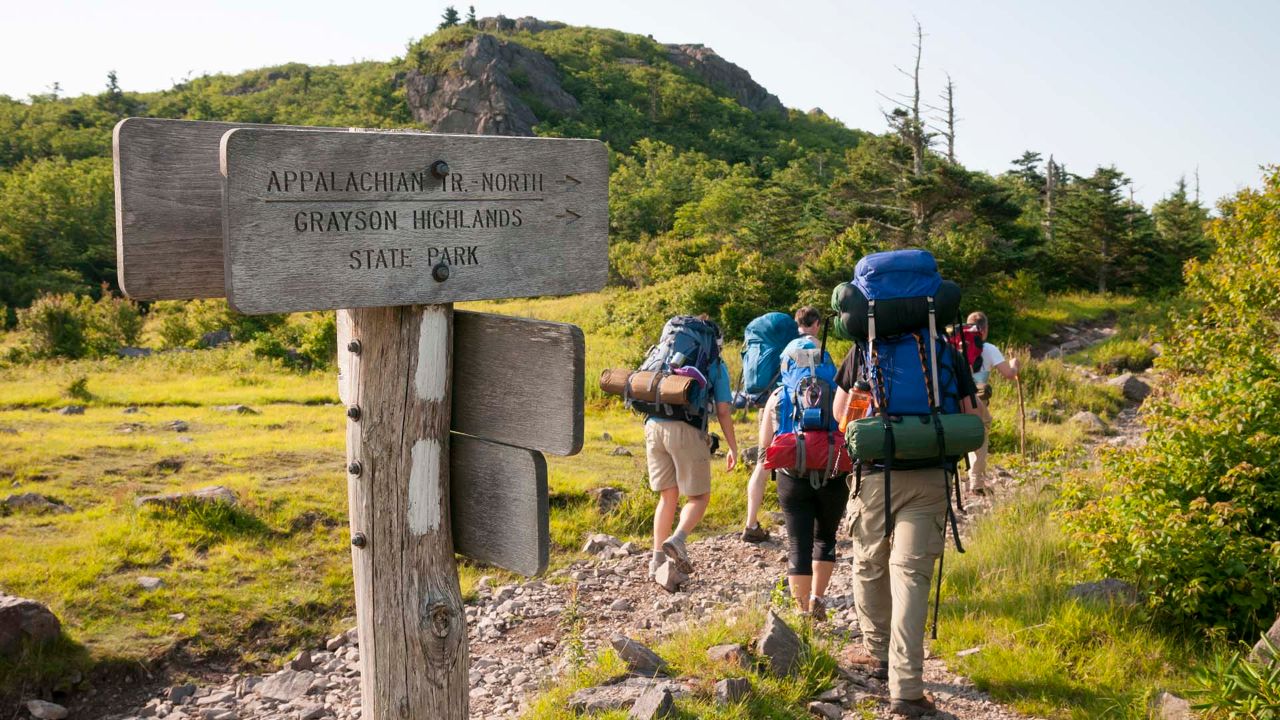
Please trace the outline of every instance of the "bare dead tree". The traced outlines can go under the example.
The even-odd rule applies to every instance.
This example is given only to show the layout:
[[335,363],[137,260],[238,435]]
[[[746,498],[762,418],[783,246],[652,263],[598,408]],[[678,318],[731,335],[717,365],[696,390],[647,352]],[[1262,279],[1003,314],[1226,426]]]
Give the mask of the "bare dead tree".
[[944,107],[927,106],[930,110],[943,114],[939,120],[941,127],[930,126],[939,135],[946,140],[947,149],[946,154],[948,162],[952,164],[957,164],[955,145],[956,133],[955,129],[958,119],[955,114],[954,95],[954,83],[949,73],[946,74],[947,81],[942,96]]
[[1057,183],[1058,169],[1051,153],[1047,163],[1045,190],[1045,215],[1044,226],[1047,242],[1052,243],[1054,238],[1055,202],[1055,197],[1057,189]]
[[[922,120],[921,111],[920,71],[922,59],[923,31],[920,22],[916,20],[916,39],[913,47],[915,51],[914,64],[910,72],[900,67],[895,68],[911,81],[912,90],[910,94],[900,94],[895,97],[881,93],[877,94],[895,105],[893,109],[883,112],[889,126],[898,133],[911,151],[912,161],[909,174],[917,179],[923,178],[925,155],[933,137]],[[923,198],[910,201],[910,210],[913,222],[912,234],[916,240],[922,240],[925,233],[926,210]]]

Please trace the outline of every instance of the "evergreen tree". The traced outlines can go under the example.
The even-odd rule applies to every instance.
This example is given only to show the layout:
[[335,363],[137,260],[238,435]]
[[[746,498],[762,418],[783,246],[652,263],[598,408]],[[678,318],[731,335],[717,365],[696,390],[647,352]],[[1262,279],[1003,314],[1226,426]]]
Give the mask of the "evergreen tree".
[[1161,261],[1152,268],[1159,274],[1152,278],[1152,287],[1175,285],[1181,280],[1182,265],[1190,258],[1204,259],[1211,253],[1212,247],[1205,233],[1205,224],[1209,218],[1208,211],[1197,201],[1189,197],[1185,178],[1180,178],[1172,193],[1155,204],[1152,209]]
[[438,30],[442,30],[451,27],[457,26],[460,21],[460,15],[454,6],[451,5],[446,7],[445,11],[442,17],[442,21],[438,26]]
[[1016,176],[1022,179],[1027,185],[1038,189],[1045,185],[1046,179],[1039,169],[1042,159],[1041,153],[1027,150],[1018,158],[1011,162],[1015,169],[1010,172]]
[[474,4],[468,7],[468,13],[466,19],[466,25],[469,27],[474,28],[478,27],[478,22],[475,11]]
[[1125,258],[1131,227],[1131,214],[1121,190],[1129,181],[1117,168],[1100,166],[1091,177],[1076,177],[1063,194],[1058,208],[1054,243],[1048,250],[1052,267],[1058,267],[1063,275],[1078,284],[1093,284],[1097,291],[1104,292],[1116,289],[1120,267]]

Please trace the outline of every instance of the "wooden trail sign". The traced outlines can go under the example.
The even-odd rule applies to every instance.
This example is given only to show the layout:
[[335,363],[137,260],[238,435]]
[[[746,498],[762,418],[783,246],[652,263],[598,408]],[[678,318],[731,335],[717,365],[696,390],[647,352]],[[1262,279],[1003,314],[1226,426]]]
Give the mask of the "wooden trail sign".
[[468,648],[454,552],[531,575],[544,570],[549,554],[547,476],[542,452],[574,454],[582,447],[584,342],[578,327],[479,313],[453,313],[452,301],[593,291],[603,286],[607,275],[607,162],[603,145],[590,141],[264,128],[200,122],[128,119],[117,125],[114,140],[120,284],[131,297],[147,300],[227,296],[234,307],[250,313],[338,308],[340,394],[347,407],[348,485],[362,674],[363,716],[372,720],[432,720],[468,717]]
[[229,304],[248,314],[581,293],[602,288],[607,278],[607,151],[599,141],[367,132],[299,131],[244,128],[228,131],[222,138],[224,272]]

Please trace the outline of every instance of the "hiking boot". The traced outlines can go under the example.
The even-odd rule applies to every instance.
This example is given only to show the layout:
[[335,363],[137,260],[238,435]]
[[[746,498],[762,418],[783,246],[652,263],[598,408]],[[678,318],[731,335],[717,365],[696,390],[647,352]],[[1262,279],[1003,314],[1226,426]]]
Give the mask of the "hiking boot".
[[864,672],[870,677],[880,680],[888,680],[887,661],[878,659],[872,655],[863,647],[859,645],[850,645],[841,654],[840,659],[843,664],[852,666],[859,670]]
[[648,569],[648,579],[651,581],[655,579],[656,574],[662,563],[658,558],[651,557]]
[[741,534],[741,541],[748,543],[760,543],[768,541],[771,539],[770,533],[757,523],[754,527],[745,527]]
[[891,699],[889,710],[890,714],[908,717],[919,717],[937,712],[937,708],[933,701],[927,696],[915,700],[895,699]]
[[662,545],[662,550],[673,563],[678,570],[687,575],[693,573],[693,567],[688,556],[684,540],[672,535],[664,541]]
[[814,622],[825,622],[827,619],[827,615],[824,598],[818,597],[810,597],[810,609],[809,614]]

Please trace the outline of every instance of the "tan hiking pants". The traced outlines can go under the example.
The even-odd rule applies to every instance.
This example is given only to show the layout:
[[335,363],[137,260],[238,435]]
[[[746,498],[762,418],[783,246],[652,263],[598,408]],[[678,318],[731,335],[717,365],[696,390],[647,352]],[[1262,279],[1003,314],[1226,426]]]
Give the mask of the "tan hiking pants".
[[968,457],[970,465],[968,476],[967,490],[971,493],[987,487],[986,478],[986,469],[988,454],[988,447],[990,431],[990,422],[986,422],[982,446],[974,452],[969,453]]
[[891,506],[894,512],[892,533],[885,537],[884,478],[882,473],[865,474],[859,494],[851,498],[848,511],[853,539],[854,592],[864,644],[870,654],[888,664],[890,695],[896,699],[918,699],[923,697],[924,637],[934,563],[943,549],[947,502],[944,470],[938,469],[919,470],[894,470],[891,474]]

